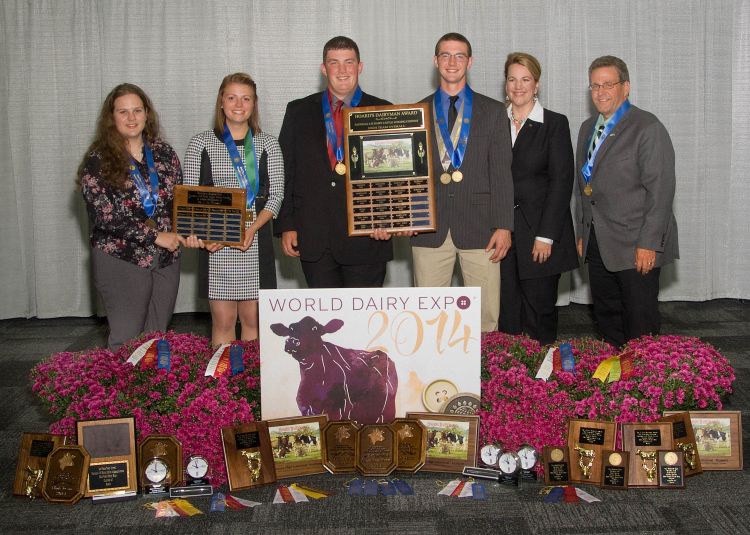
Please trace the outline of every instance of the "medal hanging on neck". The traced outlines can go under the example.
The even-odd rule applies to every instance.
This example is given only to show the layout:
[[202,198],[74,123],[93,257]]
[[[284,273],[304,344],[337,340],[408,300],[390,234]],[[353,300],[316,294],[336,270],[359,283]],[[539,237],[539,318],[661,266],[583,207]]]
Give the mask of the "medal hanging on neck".
[[142,205],[148,218],[144,223],[150,228],[156,229],[157,224],[153,216],[158,202],[159,188],[158,175],[155,168],[153,153],[149,144],[144,140],[144,151],[146,158],[148,168],[150,187],[150,191],[145,181],[138,168],[137,162],[131,158],[129,169],[130,176],[139,193]]
[[466,84],[464,92],[464,102],[461,107],[461,111],[457,119],[457,124],[460,120],[460,127],[455,147],[451,136],[452,132],[448,131],[447,119],[443,112],[442,99],[442,93],[440,89],[435,92],[433,106],[436,121],[440,135],[437,138],[440,155],[447,153],[450,157],[450,164],[454,169],[452,173],[448,173],[448,166],[444,165],[445,172],[441,174],[440,181],[447,185],[452,181],[457,183],[463,181],[463,174],[460,170],[464,157],[468,140],[472,116],[473,98],[473,90]]
[[259,189],[259,178],[258,166],[254,148],[252,129],[248,130],[244,140],[244,148],[245,164],[243,161],[230,131],[225,121],[224,126],[223,139],[227,149],[239,183],[241,187],[247,190],[246,203],[247,211],[251,210]]
[[[334,169],[337,174],[341,175],[345,175],[347,166],[343,163],[344,155],[343,145],[344,147],[343,133],[339,136],[336,127],[331,106],[331,101],[332,97],[329,90],[322,98],[322,108],[327,138],[328,142],[333,149],[336,162]],[[362,90],[358,85],[351,99],[350,107],[357,107],[362,97]]]
[[597,154],[609,135],[625,114],[631,107],[629,100],[625,100],[606,124],[604,129],[599,137],[599,140],[591,154],[581,169],[581,173],[583,177],[585,185],[583,193],[588,196],[592,196],[593,189],[590,183],[592,177],[593,167]]

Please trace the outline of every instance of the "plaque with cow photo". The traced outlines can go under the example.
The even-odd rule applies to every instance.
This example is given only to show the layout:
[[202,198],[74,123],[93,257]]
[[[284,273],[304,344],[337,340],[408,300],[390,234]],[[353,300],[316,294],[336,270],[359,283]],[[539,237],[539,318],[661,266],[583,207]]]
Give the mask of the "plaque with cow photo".
[[325,472],[322,453],[325,449],[325,438],[323,431],[327,423],[326,415],[276,419],[267,421],[269,435],[277,479],[314,474]]
[[479,420],[479,416],[471,415],[453,415],[430,413],[407,413],[406,418],[419,420],[425,428],[427,434],[425,463],[421,470],[425,471],[463,473],[465,467],[475,467],[477,458],[477,447]]
[[344,125],[348,230],[350,236],[367,236],[379,228],[390,232],[410,231],[417,232],[430,232],[436,229],[434,186],[430,153],[431,105],[427,103],[420,104],[373,106],[344,109]]

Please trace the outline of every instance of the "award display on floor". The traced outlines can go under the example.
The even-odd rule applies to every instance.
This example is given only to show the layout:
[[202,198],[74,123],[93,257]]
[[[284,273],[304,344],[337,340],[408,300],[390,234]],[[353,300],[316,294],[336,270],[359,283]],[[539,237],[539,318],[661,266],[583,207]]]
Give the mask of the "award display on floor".
[[352,421],[334,421],[328,423],[323,431],[325,446],[323,450],[323,465],[325,469],[334,474],[356,472],[356,449],[357,433],[360,427]]
[[620,490],[626,490],[628,486],[629,452],[625,451],[611,451],[605,450],[603,453],[603,465],[601,486],[604,488]]
[[230,491],[246,489],[275,482],[277,480],[267,423],[263,421],[257,421],[234,427],[225,427],[221,430]]
[[452,415],[436,413],[407,412],[406,417],[417,419],[423,424],[427,431],[427,438],[425,463],[421,470],[429,471],[463,473],[464,467],[476,467],[479,416],[473,415]]
[[22,433],[17,465],[13,488],[13,495],[26,497],[33,499],[41,496],[41,488],[47,457],[54,449],[65,443],[65,437],[61,435],[55,435],[47,433]]
[[173,231],[183,237],[195,235],[205,242],[227,245],[240,245],[244,242],[245,222],[249,214],[246,209],[246,199],[247,191],[243,188],[223,188],[217,187],[177,185],[174,190],[173,215]]
[[420,421],[415,419],[398,418],[392,422],[391,426],[396,436],[396,445],[397,463],[396,470],[401,471],[416,472],[425,464],[426,452],[427,431]]
[[350,236],[367,236],[375,230],[424,232],[436,230],[434,188],[430,150],[431,144],[429,132],[432,127],[430,104],[419,104],[360,107],[343,109],[346,167],[337,168],[337,172],[345,171],[348,218],[348,232]]
[[664,412],[665,416],[660,420],[671,422],[673,427],[673,437],[674,449],[684,452],[684,476],[688,477],[702,473],[703,469],[696,439],[689,412],[682,412],[670,413]]
[[58,503],[72,505],[78,502],[84,495],[86,491],[90,457],[85,448],[79,445],[63,445],[58,447],[47,456],[42,483],[42,494],[45,500],[52,503]]
[[658,451],[659,482],[659,487],[664,488],[681,489],[685,488],[685,479],[684,452],[679,451]]
[[545,446],[543,452],[544,479],[545,485],[564,485],[568,483],[570,479],[570,468],[569,453],[567,447],[549,446]]
[[149,435],[142,441],[138,447],[139,473],[139,481],[142,493],[147,494],[167,494],[173,486],[178,486],[182,483],[183,467],[182,447],[180,442],[174,437],[170,435]]
[[650,423],[622,423],[622,440],[623,450],[628,451],[630,455],[629,464],[628,487],[659,487],[658,468],[658,451],[663,450],[672,450],[672,422],[652,422]]
[[369,477],[388,476],[397,466],[397,441],[395,432],[391,426],[386,424],[369,424],[362,427],[358,430],[355,444],[356,468],[363,475]]
[[570,419],[568,433],[568,446],[571,462],[569,466],[571,482],[597,484],[601,481],[602,457],[604,450],[615,450],[616,422],[575,419]]
[[267,421],[277,479],[315,474],[324,472],[322,452],[325,448],[325,438],[322,432],[327,423],[327,418],[324,414],[317,416],[307,416],[269,420]]
[[135,498],[137,487],[136,464],[135,428],[134,417],[82,421],[77,422],[77,436],[78,444],[84,446],[90,455],[86,492],[85,497],[93,497],[95,501],[104,500]]

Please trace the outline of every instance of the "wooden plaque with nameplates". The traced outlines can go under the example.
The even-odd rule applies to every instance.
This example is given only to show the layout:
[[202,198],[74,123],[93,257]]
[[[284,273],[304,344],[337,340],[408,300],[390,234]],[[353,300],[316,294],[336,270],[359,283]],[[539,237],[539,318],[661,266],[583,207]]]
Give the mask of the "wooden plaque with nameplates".
[[242,245],[245,233],[245,223],[252,213],[246,209],[246,190],[242,188],[225,188],[209,186],[195,186],[179,185],[175,187],[172,218],[173,231],[184,237],[195,235],[205,242],[227,245]]

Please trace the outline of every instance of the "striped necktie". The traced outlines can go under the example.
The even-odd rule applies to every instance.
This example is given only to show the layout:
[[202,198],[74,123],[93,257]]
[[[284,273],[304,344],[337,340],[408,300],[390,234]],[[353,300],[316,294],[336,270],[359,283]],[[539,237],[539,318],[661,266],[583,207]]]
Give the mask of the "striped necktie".
[[594,137],[594,139],[588,153],[588,159],[590,159],[597,145],[605,127],[604,123],[600,124]]

